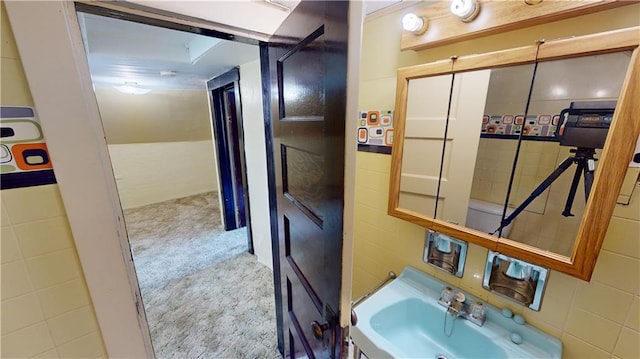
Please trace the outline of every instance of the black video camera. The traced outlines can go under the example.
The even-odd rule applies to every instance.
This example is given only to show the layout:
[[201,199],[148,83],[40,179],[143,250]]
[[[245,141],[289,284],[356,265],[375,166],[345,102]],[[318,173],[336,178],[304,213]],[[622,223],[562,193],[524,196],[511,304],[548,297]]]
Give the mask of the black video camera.
[[602,149],[604,145],[613,116],[617,101],[584,101],[580,102],[571,102],[570,107],[561,111],[560,118],[555,134],[561,145],[597,149]]

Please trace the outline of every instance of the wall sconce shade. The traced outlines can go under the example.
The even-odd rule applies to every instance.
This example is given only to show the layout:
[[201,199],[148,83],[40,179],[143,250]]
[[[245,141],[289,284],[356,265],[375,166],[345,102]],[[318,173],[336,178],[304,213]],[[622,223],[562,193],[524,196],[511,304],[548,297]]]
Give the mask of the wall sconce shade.
[[462,22],[470,22],[474,20],[478,14],[480,9],[480,6],[477,0],[452,0],[450,9],[453,14],[461,18]]
[[409,31],[415,34],[415,35],[419,35],[423,34],[426,30],[428,26],[427,20],[422,17],[416,15],[412,13],[407,13],[409,14],[404,15],[402,19],[402,25],[404,30]]

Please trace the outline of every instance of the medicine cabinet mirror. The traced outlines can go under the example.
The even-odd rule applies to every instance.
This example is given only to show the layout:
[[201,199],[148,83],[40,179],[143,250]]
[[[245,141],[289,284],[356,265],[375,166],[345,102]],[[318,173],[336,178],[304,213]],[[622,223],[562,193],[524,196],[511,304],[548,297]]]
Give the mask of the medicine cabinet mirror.
[[[455,238],[461,239],[525,261],[589,280],[640,131],[640,70],[638,48],[640,28],[634,27],[485,54],[462,57],[399,69],[396,103],[395,141],[393,149],[390,187],[389,214]],[[470,213],[478,208],[495,214],[495,222],[475,223]]]

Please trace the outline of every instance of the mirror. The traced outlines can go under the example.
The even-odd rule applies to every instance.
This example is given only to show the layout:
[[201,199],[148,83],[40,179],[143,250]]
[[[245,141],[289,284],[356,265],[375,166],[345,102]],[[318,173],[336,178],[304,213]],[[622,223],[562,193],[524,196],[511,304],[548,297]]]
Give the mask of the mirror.
[[[512,217],[509,239],[564,256],[570,257],[587,202],[585,196],[590,189],[594,174],[598,172],[598,163],[631,56],[631,51],[612,53],[543,62],[539,63],[533,86],[525,132],[529,135],[523,138],[517,160],[508,206],[515,209],[521,208],[522,212]],[[574,104],[576,122],[562,125],[568,115],[566,110]],[[563,134],[561,142],[557,142],[559,136],[547,136],[556,132],[559,124]]]
[[[400,193],[399,202],[401,207],[418,213],[458,224],[469,226],[467,214],[471,198],[473,208],[477,201],[487,202],[484,206],[495,206],[497,216],[492,231],[500,226],[500,209],[505,201],[519,132],[522,125],[496,125],[496,114],[523,114],[526,108],[528,95],[533,75],[533,64],[458,73],[409,80],[408,91],[403,155],[401,165]],[[505,132],[513,135],[507,137],[510,141],[497,141],[495,146],[500,148],[499,153],[480,151],[479,144],[489,148],[493,137],[503,138]],[[489,228],[471,225],[475,229],[488,232]],[[482,144],[481,134],[490,138]],[[492,154],[500,158],[491,158]]]
[[[590,35],[486,54],[457,58],[444,65],[440,62],[399,69],[396,105],[395,143],[393,148],[389,204],[389,214],[421,225],[429,229],[527,261],[585,279],[590,278],[640,128],[637,119],[640,106],[631,94],[638,82],[638,44],[640,31],[638,27]],[[601,138],[604,143],[596,146],[582,143],[581,127],[602,127],[605,123],[610,127]],[[482,207],[482,212],[494,212],[487,228],[471,222],[473,207]],[[538,188],[561,163],[568,168],[547,187]],[[617,98],[616,111],[589,108]],[[583,177],[594,180],[586,202]],[[559,142],[554,133],[559,124],[567,141]],[[578,158],[585,158],[583,162],[589,171],[579,168]],[[569,194],[572,187],[577,188],[575,196]]]
[[[500,221],[509,186],[512,163],[515,157],[517,139],[522,127],[515,123],[518,114],[525,114],[528,96],[534,68],[533,63],[500,68],[456,73],[448,123],[447,140],[444,144],[445,152],[440,180],[439,205],[435,218],[499,236]],[[490,221],[478,221],[475,213],[480,210],[489,211],[495,214]],[[509,124],[502,124],[502,114],[510,114],[511,120]]]

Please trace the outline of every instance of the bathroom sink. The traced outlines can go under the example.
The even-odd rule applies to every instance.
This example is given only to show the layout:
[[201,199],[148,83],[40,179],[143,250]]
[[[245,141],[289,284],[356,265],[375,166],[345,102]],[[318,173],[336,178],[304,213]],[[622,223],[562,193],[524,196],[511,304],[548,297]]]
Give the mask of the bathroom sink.
[[448,358],[467,358],[476,357],[500,359],[508,357],[505,351],[481,330],[476,330],[466,325],[460,325],[461,319],[457,319],[455,325],[451,316],[447,318],[447,331],[451,330],[452,336],[446,337],[443,324],[445,312],[437,304],[433,305],[416,298],[411,298],[400,301],[383,309],[371,318],[371,326],[376,332],[399,348],[403,348],[404,352],[410,357],[433,358],[444,356]]
[[[462,318],[454,318],[448,314],[446,308],[438,304],[439,293],[446,284],[412,267],[407,267],[398,278],[372,295],[354,308],[357,318],[357,324],[351,328],[351,335],[355,345],[369,358],[444,358],[451,359],[476,358],[562,358],[562,345],[559,340],[542,332],[527,324],[521,325],[501,315],[499,309],[487,304],[487,319],[482,327]],[[510,339],[513,332],[522,338],[522,343],[516,344]],[[465,293],[467,300],[476,300],[474,297]]]

